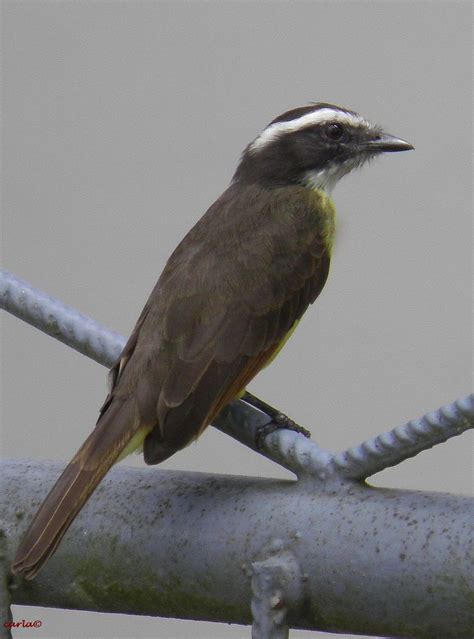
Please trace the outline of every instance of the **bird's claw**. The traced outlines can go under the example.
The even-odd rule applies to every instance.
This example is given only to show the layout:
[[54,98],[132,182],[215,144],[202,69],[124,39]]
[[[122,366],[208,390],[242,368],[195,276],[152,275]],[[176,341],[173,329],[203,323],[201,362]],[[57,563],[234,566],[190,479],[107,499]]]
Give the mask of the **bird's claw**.
[[282,413],[278,413],[272,417],[272,421],[257,428],[256,437],[256,446],[258,450],[262,450],[263,448],[265,438],[272,433],[280,429],[287,429],[302,434],[305,438],[310,438],[311,434],[309,430],[301,426],[287,416]]

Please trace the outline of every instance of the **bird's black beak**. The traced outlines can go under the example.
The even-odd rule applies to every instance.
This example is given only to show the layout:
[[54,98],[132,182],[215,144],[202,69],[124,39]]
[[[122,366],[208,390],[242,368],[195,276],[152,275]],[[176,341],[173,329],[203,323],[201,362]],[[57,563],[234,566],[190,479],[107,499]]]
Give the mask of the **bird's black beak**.
[[414,146],[407,141],[385,133],[379,133],[371,139],[365,141],[363,144],[364,149],[370,152],[374,151],[377,152],[395,152],[413,150]]

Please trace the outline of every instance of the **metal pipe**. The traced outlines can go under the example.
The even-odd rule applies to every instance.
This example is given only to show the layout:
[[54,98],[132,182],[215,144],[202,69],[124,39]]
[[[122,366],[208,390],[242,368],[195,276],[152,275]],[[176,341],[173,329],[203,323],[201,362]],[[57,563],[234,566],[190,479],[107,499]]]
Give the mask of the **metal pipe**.
[[[338,486],[313,480],[291,481],[120,467],[111,471],[67,533],[55,556],[32,582],[15,579],[12,596],[14,603],[251,624],[252,566],[291,554],[301,572],[301,589],[292,597],[283,597],[288,611],[286,622],[289,627],[385,636],[472,639],[474,628],[474,552],[472,534],[474,500],[463,496],[376,488],[350,481]],[[10,560],[28,520],[62,469],[60,464],[14,460],[2,462],[3,491],[0,498],[1,528],[7,539],[6,559]]]

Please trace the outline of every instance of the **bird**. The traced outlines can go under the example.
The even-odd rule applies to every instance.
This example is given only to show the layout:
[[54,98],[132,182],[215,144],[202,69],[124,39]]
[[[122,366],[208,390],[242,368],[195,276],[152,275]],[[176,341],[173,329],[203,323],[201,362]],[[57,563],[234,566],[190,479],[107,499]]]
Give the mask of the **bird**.
[[195,440],[229,402],[240,397],[261,409],[263,404],[245,390],[248,383],[276,356],[306,310],[320,294],[328,276],[335,231],[335,208],[332,198],[333,187],[344,175],[382,153],[414,149],[410,143],[387,133],[352,110],[328,103],[318,102],[294,108],[273,119],[244,150],[230,184],[181,241],[168,260],[119,357],[110,372],[110,387],[95,427],[60,476],[38,510],[19,546],[11,570],[31,580],[57,547],[73,520],[112,465],[134,450],[142,449],[146,464],[158,464]]

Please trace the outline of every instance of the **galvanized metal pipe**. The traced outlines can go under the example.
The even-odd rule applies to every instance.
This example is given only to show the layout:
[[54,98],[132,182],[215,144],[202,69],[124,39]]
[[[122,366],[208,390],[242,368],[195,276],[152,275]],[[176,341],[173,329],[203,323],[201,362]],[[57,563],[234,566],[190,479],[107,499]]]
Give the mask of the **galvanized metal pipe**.
[[[286,613],[279,630],[289,627],[374,635],[442,639],[472,639],[474,628],[474,554],[472,530],[474,500],[463,496],[373,488],[350,480],[339,486],[307,479],[299,482],[145,469],[118,467],[112,470],[67,533],[55,556],[32,582],[15,579],[12,595],[13,603],[251,624],[252,577],[259,570],[274,570],[269,592],[277,584]],[[61,465],[17,460],[2,462],[3,489],[0,499],[0,526],[7,539],[6,555],[9,562],[27,522],[61,471]]]

